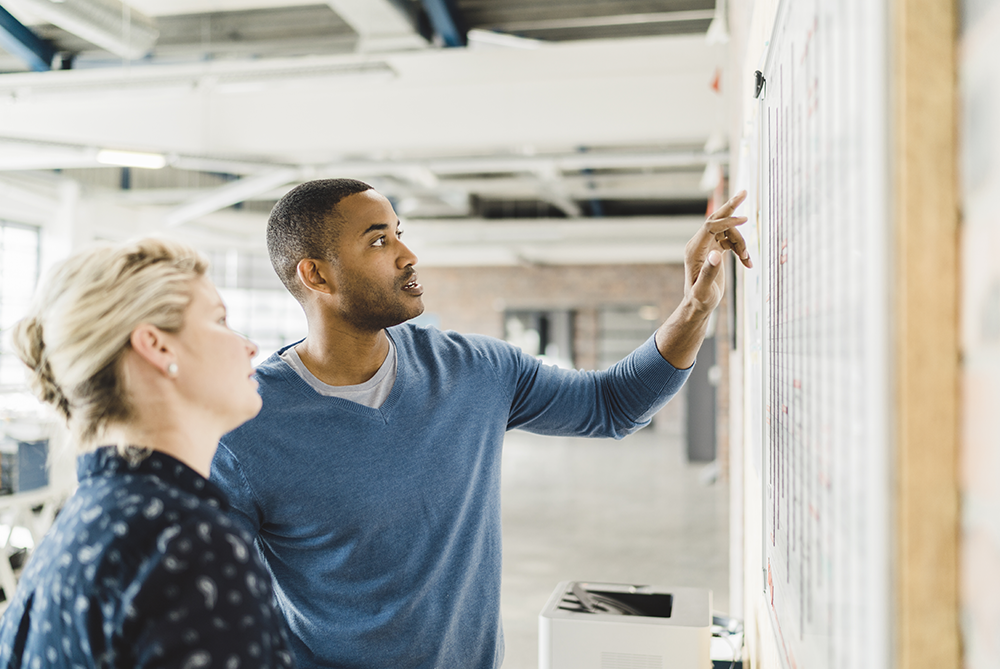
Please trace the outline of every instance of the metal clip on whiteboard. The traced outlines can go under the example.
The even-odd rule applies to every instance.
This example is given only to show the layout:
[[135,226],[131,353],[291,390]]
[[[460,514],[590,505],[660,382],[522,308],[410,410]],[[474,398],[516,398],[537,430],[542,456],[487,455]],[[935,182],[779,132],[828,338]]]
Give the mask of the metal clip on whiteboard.
[[755,99],[759,99],[764,89],[766,82],[762,72],[758,69],[755,73],[755,91],[754,95]]

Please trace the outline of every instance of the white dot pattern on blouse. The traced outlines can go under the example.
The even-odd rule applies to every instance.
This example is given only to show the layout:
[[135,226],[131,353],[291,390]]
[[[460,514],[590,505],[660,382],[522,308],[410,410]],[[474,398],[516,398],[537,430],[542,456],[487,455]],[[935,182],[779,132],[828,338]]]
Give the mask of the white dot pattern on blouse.
[[248,534],[234,526],[225,514],[222,494],[214,485],[177,460],[156,452],[137,464],[130,464],[108,447],[80,457],[78,487],[29,561],[10,605],[0,619],[0,667],[47,667],[86,668],[151,667],[253,669],[294,667],[284,621],[274,603],[270,581]]

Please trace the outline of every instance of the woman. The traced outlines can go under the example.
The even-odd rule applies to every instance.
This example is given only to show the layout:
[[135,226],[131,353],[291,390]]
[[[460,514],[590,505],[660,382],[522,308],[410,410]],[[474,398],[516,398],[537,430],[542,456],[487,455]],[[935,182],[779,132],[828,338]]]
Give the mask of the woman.
[[79,445],[78,488],[35,551],[0,622],[0,667],[293,667],[282,618],[273,604],[269,580],[248,535],[236,529],[226,516],[227,501],[207,478],[219,437],[257,414],[261,405],[250,365],[257,348],[227,327],[225,307],[206,274],[207,261],[188,247],[163,240],[145,240],[126,246],[100,248],[75,255],[57,267],[37,295],[30,313],[14,327],[13,342],[17,354],[29,366],[32,385],[42,400],[55,406],[67,421]]

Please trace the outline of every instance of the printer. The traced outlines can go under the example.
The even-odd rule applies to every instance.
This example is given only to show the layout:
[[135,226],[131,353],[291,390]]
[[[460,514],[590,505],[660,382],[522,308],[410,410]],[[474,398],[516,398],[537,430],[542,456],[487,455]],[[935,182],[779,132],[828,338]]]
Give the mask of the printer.
[[557,586],[539,616],[539,669],[707,669],[711,667],[712,617],[711,591],[707,589],[566,581]]

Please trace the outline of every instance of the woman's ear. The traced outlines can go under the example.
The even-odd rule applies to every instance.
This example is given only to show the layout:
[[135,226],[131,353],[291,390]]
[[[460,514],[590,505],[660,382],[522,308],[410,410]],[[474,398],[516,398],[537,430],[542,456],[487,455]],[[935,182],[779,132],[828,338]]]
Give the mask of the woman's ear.
[[176,369],[176,357],[167,340],[166,334],[158,328],[149,324],[140,324],[131,332],[130,341],[133,351],[153,367],[161,371],[164,375],[172,376],[171,365]]
[[331,265],[326,261],[315,259],[302,259],[297,263],[296,270],[298,281],[309,291],[315,293],[331,294],[335,291],[332,276]]

